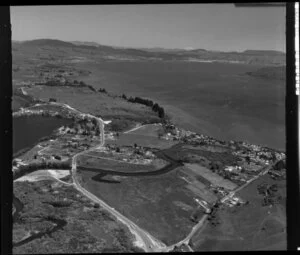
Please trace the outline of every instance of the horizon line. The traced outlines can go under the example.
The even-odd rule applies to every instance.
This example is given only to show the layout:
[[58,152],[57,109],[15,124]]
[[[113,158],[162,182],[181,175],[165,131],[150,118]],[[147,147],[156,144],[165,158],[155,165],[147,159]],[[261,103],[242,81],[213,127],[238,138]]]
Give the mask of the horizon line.
[[[158,48],[168,50],[183,50],[187,51],[198,50],[202,50],[218,52],[222,52],[231,53],[229,52],[238,53],[242,53],[246,51],[271,51],[278,52],[286,54],[286,51],[273,49],[256,49],[250,48],[252,49],[246,49],[239,51],[227,50],[229,51],[221,50],[216,50],[201,48],[188,47],[184,48],[168,48],[161,46],[143,46],[136,47],[130,46],[118,46],[106,44],[102,44],[98,42],[94,41],[86,41],[78,40],[68,41],[56,38],[34,38],[36,39],[22,40],[10,40],[13,42],[23,42],[39,40],[56,40],[60,41],[74,44],[76,46],[73,42],[92,43],[98,44],[100,46],[106,46],[116,48],[135,49],[143,50],[148,49],[156,49]],[[98,46],[93,46],[96,47]],[[189,48],[191,49],[186,49]]]

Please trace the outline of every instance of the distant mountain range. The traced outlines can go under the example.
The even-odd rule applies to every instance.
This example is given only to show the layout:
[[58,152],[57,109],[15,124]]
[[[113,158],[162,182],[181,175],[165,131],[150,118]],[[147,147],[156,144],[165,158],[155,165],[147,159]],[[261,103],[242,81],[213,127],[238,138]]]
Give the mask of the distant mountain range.
[[66,48],[87,50],[94,51],[95,55],[98,55],[104,58],[117,59],[146,60],[180,61],[190,61],[199,62],[204,61],[208,62],[213,61],[222,62],[243,63],[247,64],[268,65],[278,66],[279,65],[285,65],[286,61],[285,58],[286,54],[284,52],[269,50],[246,50],[242,52],[229,52],[213,51],[202,49],[176,49],[154,48],[136,48],[116,47],[103,45],[93,42],[87,42],[73,41],[69,42],[53,39],[38,39],[34,40],[19,42],[13,41],[13,46],[38,47]]

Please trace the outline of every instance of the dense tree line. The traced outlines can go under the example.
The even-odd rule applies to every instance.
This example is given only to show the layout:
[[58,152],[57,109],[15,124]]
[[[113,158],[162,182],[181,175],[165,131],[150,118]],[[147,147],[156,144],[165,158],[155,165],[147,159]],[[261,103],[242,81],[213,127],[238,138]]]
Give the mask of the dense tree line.
[[49,98],[49,102],[56,102],[58,101],[54,98]]
[[102,88],[101,87],[98,91],[98,92],[107,94],[107,93],[106,89]]
[[157,112],[159,117],[159,118],[163,119],[165,117],[165,113],[164,108],[160,106],[156,103],[155,103],[151,100],[138,97],[132,98],[134,97],[127,98],[123,93],[122,98],[123,98],[129,102],[142,104],[144,105],[152,108],[152,111]]
[[51,80],[47,81],[44,85],[47,86],[68,86],[73,87],[71,86],[80,87],[86,87],[95,92],[96,92],[96,89],[91,85],[89,85],[85,83],[82,81],[78,82],[80,81],[75,80],[72,82],[67,80],[64,82],[59,81],[55,80]]

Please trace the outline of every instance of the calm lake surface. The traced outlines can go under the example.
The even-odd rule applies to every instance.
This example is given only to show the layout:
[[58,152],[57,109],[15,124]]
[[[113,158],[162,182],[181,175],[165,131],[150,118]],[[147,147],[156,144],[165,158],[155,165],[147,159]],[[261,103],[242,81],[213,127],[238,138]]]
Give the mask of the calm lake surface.
[[13,154],[25,148],[34,146],[38,142],[40,138],[51,135],[54,130],[64,125],[70,124],[71,120],[61,118],[59,119],[55,117],[35,116],[23,116],[19,117],[13,117]]
[[129,96],[139,96],[151,99],[161,104],[177,125],[186,129],[218,138],[224,140],[241,140],[256,144],[265,145],[277,149],[285,150],[285,82],[281,81],[250,77],[244,73],[259,69],[260,66],[241,64],[215,63],[175,62],[124,62],[118,61],[108,62],[90,63],[79,64],[82,68],[92,71],[91,75],[80,79],[98,88],[104,88],[108,91],[120,95],[124,93]]

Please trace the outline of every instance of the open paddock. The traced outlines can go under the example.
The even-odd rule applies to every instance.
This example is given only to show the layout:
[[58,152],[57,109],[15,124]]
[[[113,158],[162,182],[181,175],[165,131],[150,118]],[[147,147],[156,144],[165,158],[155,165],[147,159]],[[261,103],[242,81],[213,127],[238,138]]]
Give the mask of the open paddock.
[[150,172],[156,170],[152,165],[132,164],[130,163],[109,159],[90,157],[86,155],[81,155],[78,159],[78,165],[87,168],[92,168],[102,170],[106,170],[111,171],[128,173],[137,172]]
[[123,176],[116,181],[112,181],[112,176],[118,176],[108,173],[105,174],[88,171],[80,171],[85,188],[102,199],[118,211],[130,219],[135,223],[163,242],[169,245],[176,243],[186,237],[191,230],[195,223],[190,220],[191,215],[198,205],[194,199],[196,197],[193,192],[185,188],[186,182],[178,177],[178,172],[181,168],[177,168],[169,172],[162,174],[156,174],[140,176]]
[[96,116],[100,116],[106,119],[109,119],[113,116],[122,116],[126,118],[130,117],[133,119],[137,118],[138,119],[145,121],[153,117],[156,121],[160,121],[156,114],[150,108],[143,105],[139,104],[130,103],[121,98],[103,93],[96,93],[92,91],[88,88],[68,87],[55,87],[55,88],[48,86],[36,86],[26,89],[29,94],[37,98],[44,100],[49,100],[49,98],[55,98],[58,102],[65,103],[78,110],[84,113],[89,113]]
[[184,165],[196,173],[200,175],[206,179],[214,185],[230,190],[235,190],[233,189],[237,188],[237,185],[230,181],[225,179],[222,177],[214,173],[205,167],[195,164],[188,164],[188,163]]
[[133,134],[130,133],[126,134],[121,134],[117,140],[112,141],[107,141],[107,144],[114,144],[118,146],[134,146],[134,144],[137,144],[137,146],[147,147],[151,148],[166,149],[178,143],[179,142],[169,140],[165,140],[153,137],[154,136],[148,136],[137,134]]
[[213,152],[218,152],[220,153],[229,151],[229,148],[223,147],[225,146],[207,145],[201,145],[203,146],[197,145],[196,146],[190,145],[184,145],[183,147],[184,149],[195,150],[201,150]]
[[205,178],[194,171],[187,167],[186,167],[182,169],[182,172],[186,175],[192,177],[192,178],[197,180],[199,182],[203,183],[203,185],[207,186],[207,187],[211,185],[211,182],[206,179]]
[[191,184],[189,184],[185,187],[195,194],[195,196],[199,197],[203,200],[204,200],[210,204],[214,204],[217,200],[218,199],[210,190],[205,188],[201,185],[198,185],[200,184],[195,182]]
[[[285,188],[286,186],[285,181],[277,181],[272,179],[267,174],[254,181],[243,189],[237,192],[235,195],[250,203],[241,206],[229,207],[224,207],[216,212],[215,216],[219,224],[213,226],[209,221],[201,232],[195,234],[191,240],[193,251],[238,251],[261,250],[285,250],[287,245],[286,241],[287,237],[286,228],[286,211],[285,206],[286,193]],[[257,187],[264,182],[270,185],[277,184],[278,188],[278,192],[282,197],[281,203],[276,203],[271,206],[263,206],[263,202],[264,196],[258,194]]]
[[132,134],[139,135],[149,136],[157,138],[159,132],[164,132],[162,125],[156,124],[149,124],[139,127],[139,128],[129,132],[128,134]]

